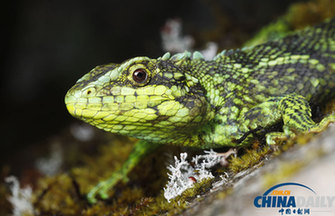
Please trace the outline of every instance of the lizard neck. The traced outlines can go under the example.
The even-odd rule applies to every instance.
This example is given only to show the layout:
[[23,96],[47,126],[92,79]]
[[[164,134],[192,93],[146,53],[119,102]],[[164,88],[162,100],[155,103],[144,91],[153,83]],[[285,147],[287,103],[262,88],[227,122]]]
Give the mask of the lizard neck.
[[203,89],[203,93],[207,100],[213,108],[220,109],[224,105],[226,100],[238,92],[238,89],[242,87],[241,83],[245,81],[248,76],[247,69],[243,69],[241,64],[234,63],[228,56],[222,56],[214,60],[210,60],[208,61],[200,59],[201,60],[190,60],[185,62],[186,72],[190,77],[197,80],[200,85]]

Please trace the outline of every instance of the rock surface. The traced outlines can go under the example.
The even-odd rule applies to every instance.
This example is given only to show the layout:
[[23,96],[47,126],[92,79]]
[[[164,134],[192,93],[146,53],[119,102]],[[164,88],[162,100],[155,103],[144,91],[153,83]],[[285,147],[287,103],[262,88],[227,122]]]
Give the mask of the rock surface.
[[[335,176],[335,125],[331,125],[325,132],[317,136],[304,146],[298,145],[277,157],[273,159],[264,161],[264,167],[258,168],[251,168],[245,172],[249,173],[245,175],[235,183],[231,193],[222,199],[219,195],[220,190],[209,194],[201,203],[193,203],[193,207],[187,210],[183,215],[197,215],[202,216],[207,215],[214,216],[221,215],[229,216],[240,215],[240,216],[283,215],[278,212],[279,208],[256,208],[254,205],[254,198],[264,193],[269,188],[276,184],[286,182],[294,182],[306,185],[314,190],[318,196],[329,196],[335,199],[335,186],[334,182]],[[311,208],[311,215],[330,216],[335,215],[335,202],[332,202],[332,208]],[[290,214],[294,216],[299,214]]]

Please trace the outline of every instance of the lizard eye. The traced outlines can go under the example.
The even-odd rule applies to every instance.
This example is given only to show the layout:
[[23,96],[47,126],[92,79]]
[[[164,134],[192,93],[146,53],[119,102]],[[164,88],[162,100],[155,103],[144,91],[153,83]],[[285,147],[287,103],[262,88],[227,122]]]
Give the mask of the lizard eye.
[[138,83],[143,83],[147,80],[148,76],[146,71],[143,69],[136,69],[133,73],[133,77],[134,81],[136,81]]

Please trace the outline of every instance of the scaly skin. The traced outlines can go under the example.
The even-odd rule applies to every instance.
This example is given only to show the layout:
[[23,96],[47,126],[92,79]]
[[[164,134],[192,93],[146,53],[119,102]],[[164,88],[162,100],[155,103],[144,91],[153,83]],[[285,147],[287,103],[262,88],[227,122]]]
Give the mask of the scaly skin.
[[269,144],[275,143],[276,139],[286,138],[293,135],[297,132],[312,131],[318,132],[335,119],[334,115],[330,115],[317,125],[311,118],[311,107],[322,105],[335,94],[335,18],[316,26],[296,33],[279,40],[240,50],[232,50],[218,54],[213,60],[204,60],[199,52],[178,54],[171,57],[169,53],[157,59],[151,59],[147,57],[137,57],[126,61],[121,64],[110,64],[99,66],[81,78],[68,92],[65,98],[65,102],[70,113],[77,118],[104,130],[142,139],[137,144],[122,168],[109,179],[98,184],[88,195],[88,200],[94,204],[96,194],[108,199],[107,191],[120,181],[126,181],[128,173],[146,154],[162,144],[170,144],[203,148],[212,148],[226,146],[244,146],[250,144],[256,135],[282,121],[284,123],[283,132],[270,132],[266,134],[266,139]]

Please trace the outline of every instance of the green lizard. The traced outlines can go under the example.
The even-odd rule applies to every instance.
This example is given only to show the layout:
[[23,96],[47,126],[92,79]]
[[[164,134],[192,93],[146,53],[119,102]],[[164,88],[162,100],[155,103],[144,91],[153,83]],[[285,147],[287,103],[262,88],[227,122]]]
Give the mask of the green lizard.
[[127,174],[146,154],[162,144],[170,144],[202,148],[213,148],[225,146],[246,146],[260,133],[283,121],[283,132],[267,132],[266,137],[267,144],[274,144],[276,140],[293,136],[298,132],[312,131],[319,132],[335,119],[335,114],[327,116],[318,124],[311,119],[311,107],[325,104],[329,98],[335,96],[335,18],[315,26],[290,35],[282,39],[239,50],[223,51],[211,60],[205,60],[199,52],[185,52],[171,56],[167,53],[159,58],[138,57],[127,60],[120,64],[111,63],[97,67],[84,76],[68,91],[65,100],[68,111],[75,117],[106,131],[139,138],[127,161],[123,164],[122,168],[105,181],[101,182],[88,193],[88,200],[92,203],[96,202],[97,193],[104,199],[108,198],[107,191],[120,181],[127,181]]

